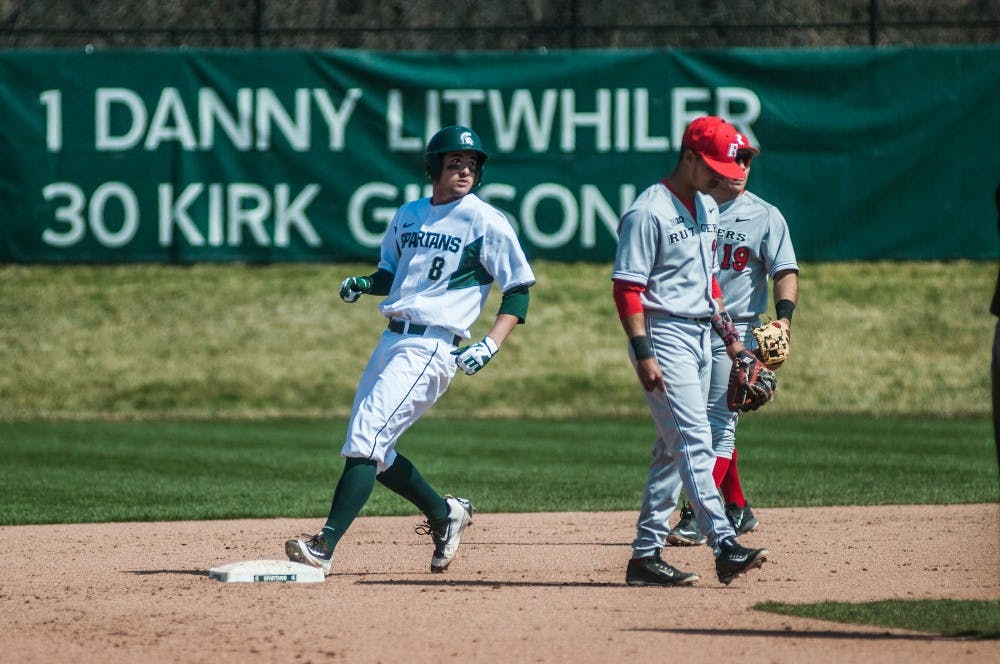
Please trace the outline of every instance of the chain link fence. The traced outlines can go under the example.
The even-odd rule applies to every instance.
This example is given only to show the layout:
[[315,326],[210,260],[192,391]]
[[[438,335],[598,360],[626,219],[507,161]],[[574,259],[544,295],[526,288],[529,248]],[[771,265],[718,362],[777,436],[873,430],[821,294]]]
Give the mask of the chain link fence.
[[411,0],[143,0],[0,0],[0,48],[277,48],[459,51],[601,48],[830,47],[1000,43],[1000,0],[686,0],[611,2],[599,0],[509,0],[502,2]]

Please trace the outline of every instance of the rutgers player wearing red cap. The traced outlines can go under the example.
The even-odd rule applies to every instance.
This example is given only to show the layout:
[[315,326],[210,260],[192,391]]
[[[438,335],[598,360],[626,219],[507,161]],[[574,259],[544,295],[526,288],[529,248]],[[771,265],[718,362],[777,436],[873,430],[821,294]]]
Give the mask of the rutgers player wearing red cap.
[[693,584],[699,576],[678,570],[660,559],[669,529],[668,520],[674,510],[682,487],[695,505],[700,524],[716,557],[716,576],[725,585],[748,570],[761,566],[768,554],[767,549],[747,549],[738,544],[713,479],[714,455],[706,404],[711,377],[713,331],[723,339],[728,357],[741,362],[757,362],[745,347],[723,305],[715,257],[719,219],[718,205],[707,193],[723,179],[744,176],[735,156],[747,140],[720,117],[708,116],[693,121],[685,131],[678,161],[670,176],[645,190],[624,214],[618,228],[619,242],[613,273],[614,297],[629,344],[629,356],[646,395],[657,433],[626,577],[628,585],[676,586]]
[[[720,225],[717,259],[719,264],[718,280],[723,291],[726,310],[732,315],[736,328],[745,344],[755,348],[757,342],[750,330],[760,325],[760,317],[768,310],[768,281],[772,282],[777,321],[790,332],[792,315],[798,301],[798,266],[786,220],[780,210],[746,189],[751,162],[761,150],[749,144],[738,149],[737,162],[745,172],[740,178],[726,178],[710,193],[719,205]],[[727,394],[731,363],[720,340],[713,341],[713,366],[708,408],[716,458],[714,477],[726,505],[726,513],[738,536],[756,529],[759,524],[744,496],[737,465],[738,453],[734,442],[740,413],[728,409]],[[666,540],[674,545],[697,545],[705,541],[692,509],[686,506],[681,510],[681,517]]]

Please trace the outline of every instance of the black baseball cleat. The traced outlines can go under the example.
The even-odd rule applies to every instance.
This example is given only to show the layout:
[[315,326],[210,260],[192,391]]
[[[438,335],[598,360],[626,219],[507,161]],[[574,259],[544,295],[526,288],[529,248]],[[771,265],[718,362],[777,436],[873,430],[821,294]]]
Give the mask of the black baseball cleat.
[[675,527],[670,530],[666,539],[667,543],[677,546],[692,546],[706,543],[707,538],[701,531],[692,508],[688,505],[684,505],[681,510],[681,514],[680,519]]
[[734,503],[726,504],[725,510],[727,517],[735,531],[737,536],[756,530],[759,524],[748,504],[743,506],[739,506]]
[[664,562],[658,550],[655,555],[647,557],[631,559],[628,564],[626,575],[626,584],[632,586],[660,586],[664,587],[692,585],[700,579],[696,574],[683,572]]
[[769,553],[767,549],[751,549],[740,546],[733,537],[727,537],[719,543],[720,553],[716,559],[716,568],[719,581],[727,586],[736,578],[747,571],[761,567]]

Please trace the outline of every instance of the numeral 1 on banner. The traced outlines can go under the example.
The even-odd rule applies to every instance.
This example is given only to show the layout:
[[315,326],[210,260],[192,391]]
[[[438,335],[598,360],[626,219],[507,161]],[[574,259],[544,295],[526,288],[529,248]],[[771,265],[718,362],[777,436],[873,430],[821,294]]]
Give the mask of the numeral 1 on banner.
[[60,152],[62,144],[61,90],[46,90],[41,93],[39,99],[46,109],[46,147],[49,152]]

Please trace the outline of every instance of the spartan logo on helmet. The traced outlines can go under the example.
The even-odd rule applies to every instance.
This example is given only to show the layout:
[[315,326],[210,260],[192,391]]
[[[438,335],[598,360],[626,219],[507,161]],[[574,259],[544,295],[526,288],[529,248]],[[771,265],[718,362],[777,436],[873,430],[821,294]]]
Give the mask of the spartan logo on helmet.
[[473,187],[477,187],[481,182],[485,163],[488,157],[477,134],[472,129],[462,126],[451,126],[443,128],[433,135],[428,142],[425,151],[425,172],[429,180],[436,181],[440,176],[443,165],[443,155],[449,152],[466,151],[470,150],[477,153],[479,160],[479,167]]

